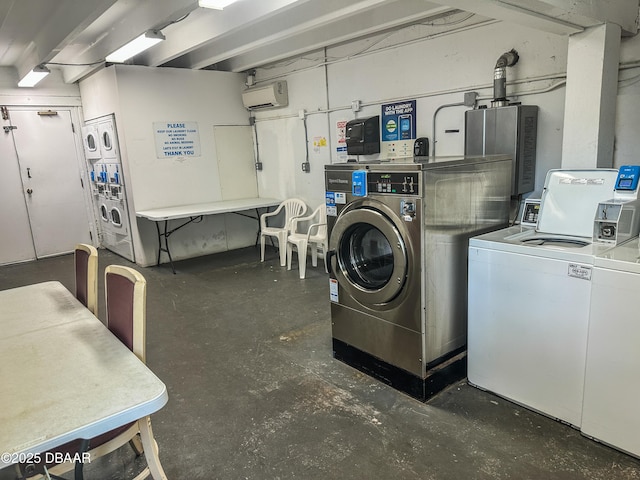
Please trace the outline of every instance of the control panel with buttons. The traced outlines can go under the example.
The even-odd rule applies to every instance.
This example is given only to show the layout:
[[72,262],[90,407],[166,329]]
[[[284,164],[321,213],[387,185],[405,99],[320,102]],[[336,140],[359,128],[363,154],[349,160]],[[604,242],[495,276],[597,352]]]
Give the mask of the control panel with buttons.
[[386,194],[406,196],[420,196],[420,190],[419,173],[415,172],[399,173],[389,173],[369,172],[367,176],[367,189],[370,194]]

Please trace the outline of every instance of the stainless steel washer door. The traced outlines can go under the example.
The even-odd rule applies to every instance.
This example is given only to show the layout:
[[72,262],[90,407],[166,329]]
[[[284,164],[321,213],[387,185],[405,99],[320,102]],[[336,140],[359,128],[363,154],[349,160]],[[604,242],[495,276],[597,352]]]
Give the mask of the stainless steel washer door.
[[335,271],[337,280],[347,293],[363,305],[380,305],[393,300],[403,288],[407,275],[407,249],[399,230],[385,214],[371,207],[362,207],[346,212],[338,218],[331,234],[330,244],[335,253],[337,264]]

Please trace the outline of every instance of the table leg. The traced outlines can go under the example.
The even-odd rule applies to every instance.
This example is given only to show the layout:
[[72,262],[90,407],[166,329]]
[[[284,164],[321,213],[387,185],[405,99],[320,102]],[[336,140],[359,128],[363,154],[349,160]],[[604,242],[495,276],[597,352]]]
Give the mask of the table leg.
[[[154,222],[156,227],[158,238],[158,249],[157,266],[161,265],[160,264],[160,260],[161,252],[163,251],[162,244],[162,235],[160,231],[159,222]],[[166,225],[165,228],[166,230]]]
[[[169,235],[174,231],[168,233],[168,220],[164,220],[164,232],[160,232],[159,222],[155,222],[158,236],[158,250],[157,265],[160,266],[161,253],[165,251],[168,256],[169,260],[173,273],[176,274],[175,268],[173,263],[171,254],[169,248],[168,239]],[[164,247],[162,241],[164,238]]]
[[254,246],[257,246],[260,238],[261,229],[260,218],[260,213],[259,208],[257,208],[255,209],[256,213],[256,216],[258,224],[258,228],[257,232],[256,239]]
[[[232,213],[249,218],[255,219],[258,223],[258,228],[256,236],[255,246],[257,246],[259,242],[260,238],[261,231],[260,216],[261,216],[260,211],[260,207],[256,207],[255,209],[256,215],[255,217],[245,214],[241,212],[229,212]],[[272,245],[273,247],[274,245],[272,237],[269,237]],[[267,213],[269,212],[270,208],[271,207],[266,207],[265,209]]]
[[[158,236],[158,252],[157,265],[160,265],[161,252],[165,252],[168,256],[173,273],[176,274],[176,272],[170,251],[168,241],[170,235],[191,223],[198,223],[202,221],[204,216],[200,215],[198,216],[190,217],[189,220],[169,230],[168,225],[169,220],[164,220],[164,231],[161,233],[158,222],[155,222]],[[162,241],[164,237],[164,246]]]
[[[82,461],[76,461],[74,471],[74,476],[75,480],[83,480],[83,465]],[[84,453],[88,452],[89,446],[89,439],[82,439],[81,442],[78,453],[80,456],[80,458],[84,458]]]

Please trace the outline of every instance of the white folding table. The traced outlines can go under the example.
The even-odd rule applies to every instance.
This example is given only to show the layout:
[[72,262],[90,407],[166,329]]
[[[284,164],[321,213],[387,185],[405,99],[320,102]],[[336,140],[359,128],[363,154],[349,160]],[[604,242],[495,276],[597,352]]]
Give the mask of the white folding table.
[[108,329],[59,282],[45,282],[0,292],[0,376],[2,383],[0,402],[0,468],[6,467],[18,460],[42,453],[76,439],[89,439],[154,413],[165,405],[168,399],[166,387],[146,365],[111,333]]
[[[158,236],[158,250],[157,265],[159,265],[162,251],[167,254],[174,275],[175,271],[170,251],[168,239],[171,234],[191,223],[201,221],[203,216],[227,213],[233,213],[242,215],[258,220],[258,237],[260,232],[260,208],[267,208],[280,204],[280,200],[272,198],[247,198],[243,199],[229,200],[152,209],[136,212],[136,216],[150,220],[155,223]],[[174,227],[169,230],[169,220],[189,219]],[[255,217],[241,213],[248,210],[255,210]],[[161,222],[165,223],[162,231],[160,227]]]

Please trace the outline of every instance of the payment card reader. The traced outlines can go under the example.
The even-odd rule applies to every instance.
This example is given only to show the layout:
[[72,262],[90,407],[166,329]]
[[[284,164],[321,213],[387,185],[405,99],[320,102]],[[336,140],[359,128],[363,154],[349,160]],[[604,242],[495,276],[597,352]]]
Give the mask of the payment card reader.
[[353,196],[358,197],[363,197],[367,196],[367,170],[357,170],[352,172],[352,192]]
[[640,176],[640,166],[622,166],[619,170],[612,199],[599,203],[595,216],[593,238],[593,242],[616,245],[637,236],[640,230],[640,201],[638,197],[638,191]]
[[620,167],[615,187],[614,198],[617,196],[622,196],[626,194],[633,194],[635,199],[637,196],[638,184],[640,177],[640,166],[624,166]]

